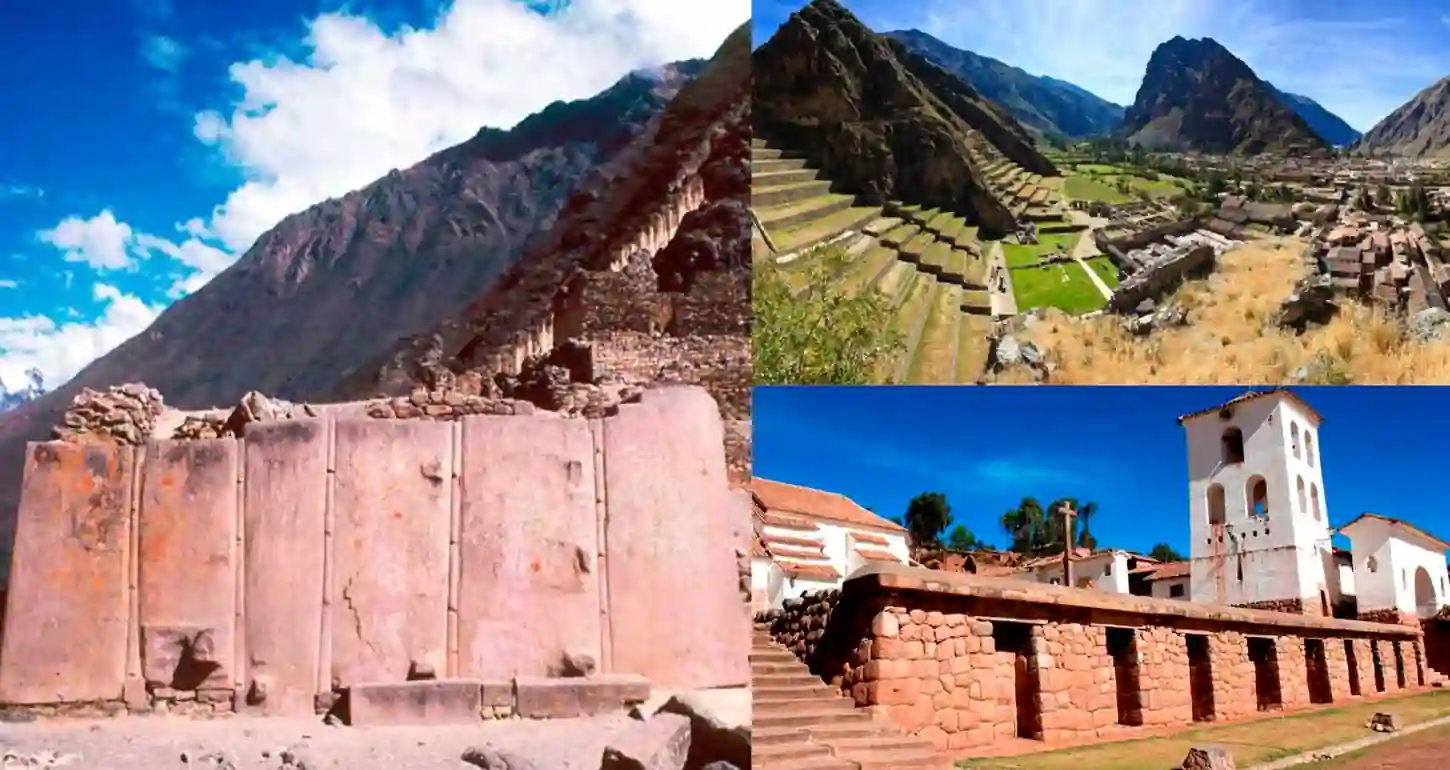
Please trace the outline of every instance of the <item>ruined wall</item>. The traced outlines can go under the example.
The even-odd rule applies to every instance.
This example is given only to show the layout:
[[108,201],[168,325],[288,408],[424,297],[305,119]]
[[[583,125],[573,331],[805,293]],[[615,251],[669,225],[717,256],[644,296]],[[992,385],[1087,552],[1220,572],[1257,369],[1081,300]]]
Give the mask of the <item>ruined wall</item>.
[[721,412],[729,419],[748,418],[753,373],[749,338],[742,336],[678,337],[617,332],[591,339],[593,370],[590,378],[600,381],[683,383],[702,386],[719,402]]
[[[637,674],[667,688],[742,685],[747,681],[748,611],[737,592],[736,553],[750,523],[748,501],[729,491],[721,423],[715,403],[697,387],[652,390],[608,419],[474,415],[448,421],[375,419],[335,414],[250,424],[243,438],[117,444],[54,442],[29,446],[0,661],[0,702],[50,709],[141,710],[249,708],[267,714],[310,714],[327,707],[338,690],[432,676],[502,683],[518,677],[556,677],[592,667],[602,674]],[[692,597],[684,624],[680,609],[658,601],[661,584]]]
[[769,616],[771,634],[862,707],[945,750],[971,750],[1018,738],[1058,741],[1100,736],[1130,737],[1143,727],[1176,726],[1300,708],[1351,698],[1347,638],[1361,679],[1368,670],[1372,686],[1358,694],[1374,694],[1372,645],[1380,648],[1380,675],[1392,682],[1396,679],[1393,649],[1398,643],[1406,666],[1406,686],[1419,686],[1415,665],[1418,634],[1405,627],[1111,595],[1085,590],[897,566],[878,566],[848,580],[840,592],[803,597]]
[[1189,250],[1174,260],[1132,274],[1120,284],[1110,300],[1110,308],[1118,312],[1132,312],[1143,300],[1160,296],[1173,289],[1185,280],[1202,274],[1213,268],[1216,254],[1211,246],[1201,245]]

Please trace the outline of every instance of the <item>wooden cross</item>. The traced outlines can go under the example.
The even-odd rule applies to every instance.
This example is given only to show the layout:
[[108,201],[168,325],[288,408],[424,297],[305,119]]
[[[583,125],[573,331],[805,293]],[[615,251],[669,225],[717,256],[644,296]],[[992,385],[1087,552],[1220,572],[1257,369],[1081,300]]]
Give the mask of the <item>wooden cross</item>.
[[1063,518],[1063,534],[1065,542],[1065,548],[1063,554],[1063,564],[1064,584],[1069,587],[1075,587],[1072,571],[1072,563],[1074,546],[1073,539],[1073,522],[1076,512],[1070,503],[1063,503],[1059,508],[1058,512]]

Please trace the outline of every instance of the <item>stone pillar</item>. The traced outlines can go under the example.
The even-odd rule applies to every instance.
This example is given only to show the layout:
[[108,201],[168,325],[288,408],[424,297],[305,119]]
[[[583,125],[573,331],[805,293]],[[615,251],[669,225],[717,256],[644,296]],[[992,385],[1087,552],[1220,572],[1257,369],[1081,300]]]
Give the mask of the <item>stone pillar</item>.
[[1141,664],[1140,686],[1142,695],[1143,724],[1149,727],[1192,723],[1192,706],[1189,688],[1190,673],[1186,640],[1182,632],[1164,628],[1148,627],[1139,632],[1138,645]]
[[1410,643],[1411,654],[1407,656],[1406,664],[1407,670],[1407,681],[1411,687],[1419,687],[1428,685],[1430,677],[1430,670],[1425,655],[1425,647],[1422,637]]
[[1389,640],[1373,640],[1372,643],[1378,654],[1379,665],[1385,693],[1393,693],[1400,691],[1396,669],[1393,645]]
[[1372,642],[1367,639],[1359,638],[1352,641],[1353,653],[1355,657],[1355,674],[1357,675],[1358,687],[1361,696],[1375,694],[1375,677],[1372,658]]
[[1311,704],[1308,683],[1308,673],[1303,638],[1295,636],[1279,636],[1274,639],[1278,666],[1282,704],[1285,709],[1299,708]]
[[1337,703],[1352,697],[1350,686],[1350,671],[1345,651],[1344,640],[1340,638],[1325,638],[1323,642],[1331,697],[1333,702]]
[[[1040,688],[1041,716],[1044,740],[1051,741],[1066,738],[1079,738],[1093,735],[1097,729],[1117,722],[1117,700],[1111,677],[1113,662],[1107,651],[1105,629],[1073,623],[1065,624],[1050,623],[1032,630]],[[1107,672],[1107,681],[1099,681],[1094,672]]]
[[1215,719],[1219,722],[1256,714],[1257,710],[1254,667],[1248,656],[1247,640],[1243,634],[1231,631],[1215,632],[1209,636],[1210,664],[1212,669],[1215,710]]

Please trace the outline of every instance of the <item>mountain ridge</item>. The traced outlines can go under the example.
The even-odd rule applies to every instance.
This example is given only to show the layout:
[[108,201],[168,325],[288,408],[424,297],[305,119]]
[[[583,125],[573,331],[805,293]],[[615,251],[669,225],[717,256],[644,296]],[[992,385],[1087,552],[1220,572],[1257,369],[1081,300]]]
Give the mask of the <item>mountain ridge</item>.
[[1358,152],[1386,153],[1417,158],[1450,156],[1450,77],[1445,77],[1422,90],[1373,126],[1352,149]]
[[1284,91],[1265,80],[1266,85],[1288,106],[1293,110],[1321,137],[1334,147],[1348,147],[1358,140],[1363,135],[1338,116],[1309,97]]

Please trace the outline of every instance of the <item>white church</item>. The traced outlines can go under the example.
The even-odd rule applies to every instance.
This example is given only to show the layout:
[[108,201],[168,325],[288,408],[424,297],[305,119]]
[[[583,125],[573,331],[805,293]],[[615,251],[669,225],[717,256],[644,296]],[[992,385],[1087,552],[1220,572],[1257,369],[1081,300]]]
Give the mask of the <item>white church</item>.
[[[1450,544],[1405,522],[1368,512],[1336,530],[1351,542],[1351,549],[1334,548],[1320,455],[1321,416],[1292,390],[1279,389],[1249,392],[1222,404],[1179,417],[1188,444],[1191,556],[1186,562],[1161,564],[1140,555],[1111,549],[1074,557],[1075,585],[1095,590],[1298,613],[1411,623],[1434,615],[1450,601],[1446,556]],[[751,485],[756,503],[756,538],[752,574],[756,610],[778,608],[786,598],[840,586],[856,569],[875,561],[910,563],[907,534],[900,526],[860,507],[845,496],[756,478]],[[1061,581],[1061,559],[1030,560],[1008,578],[1056,583]]]

